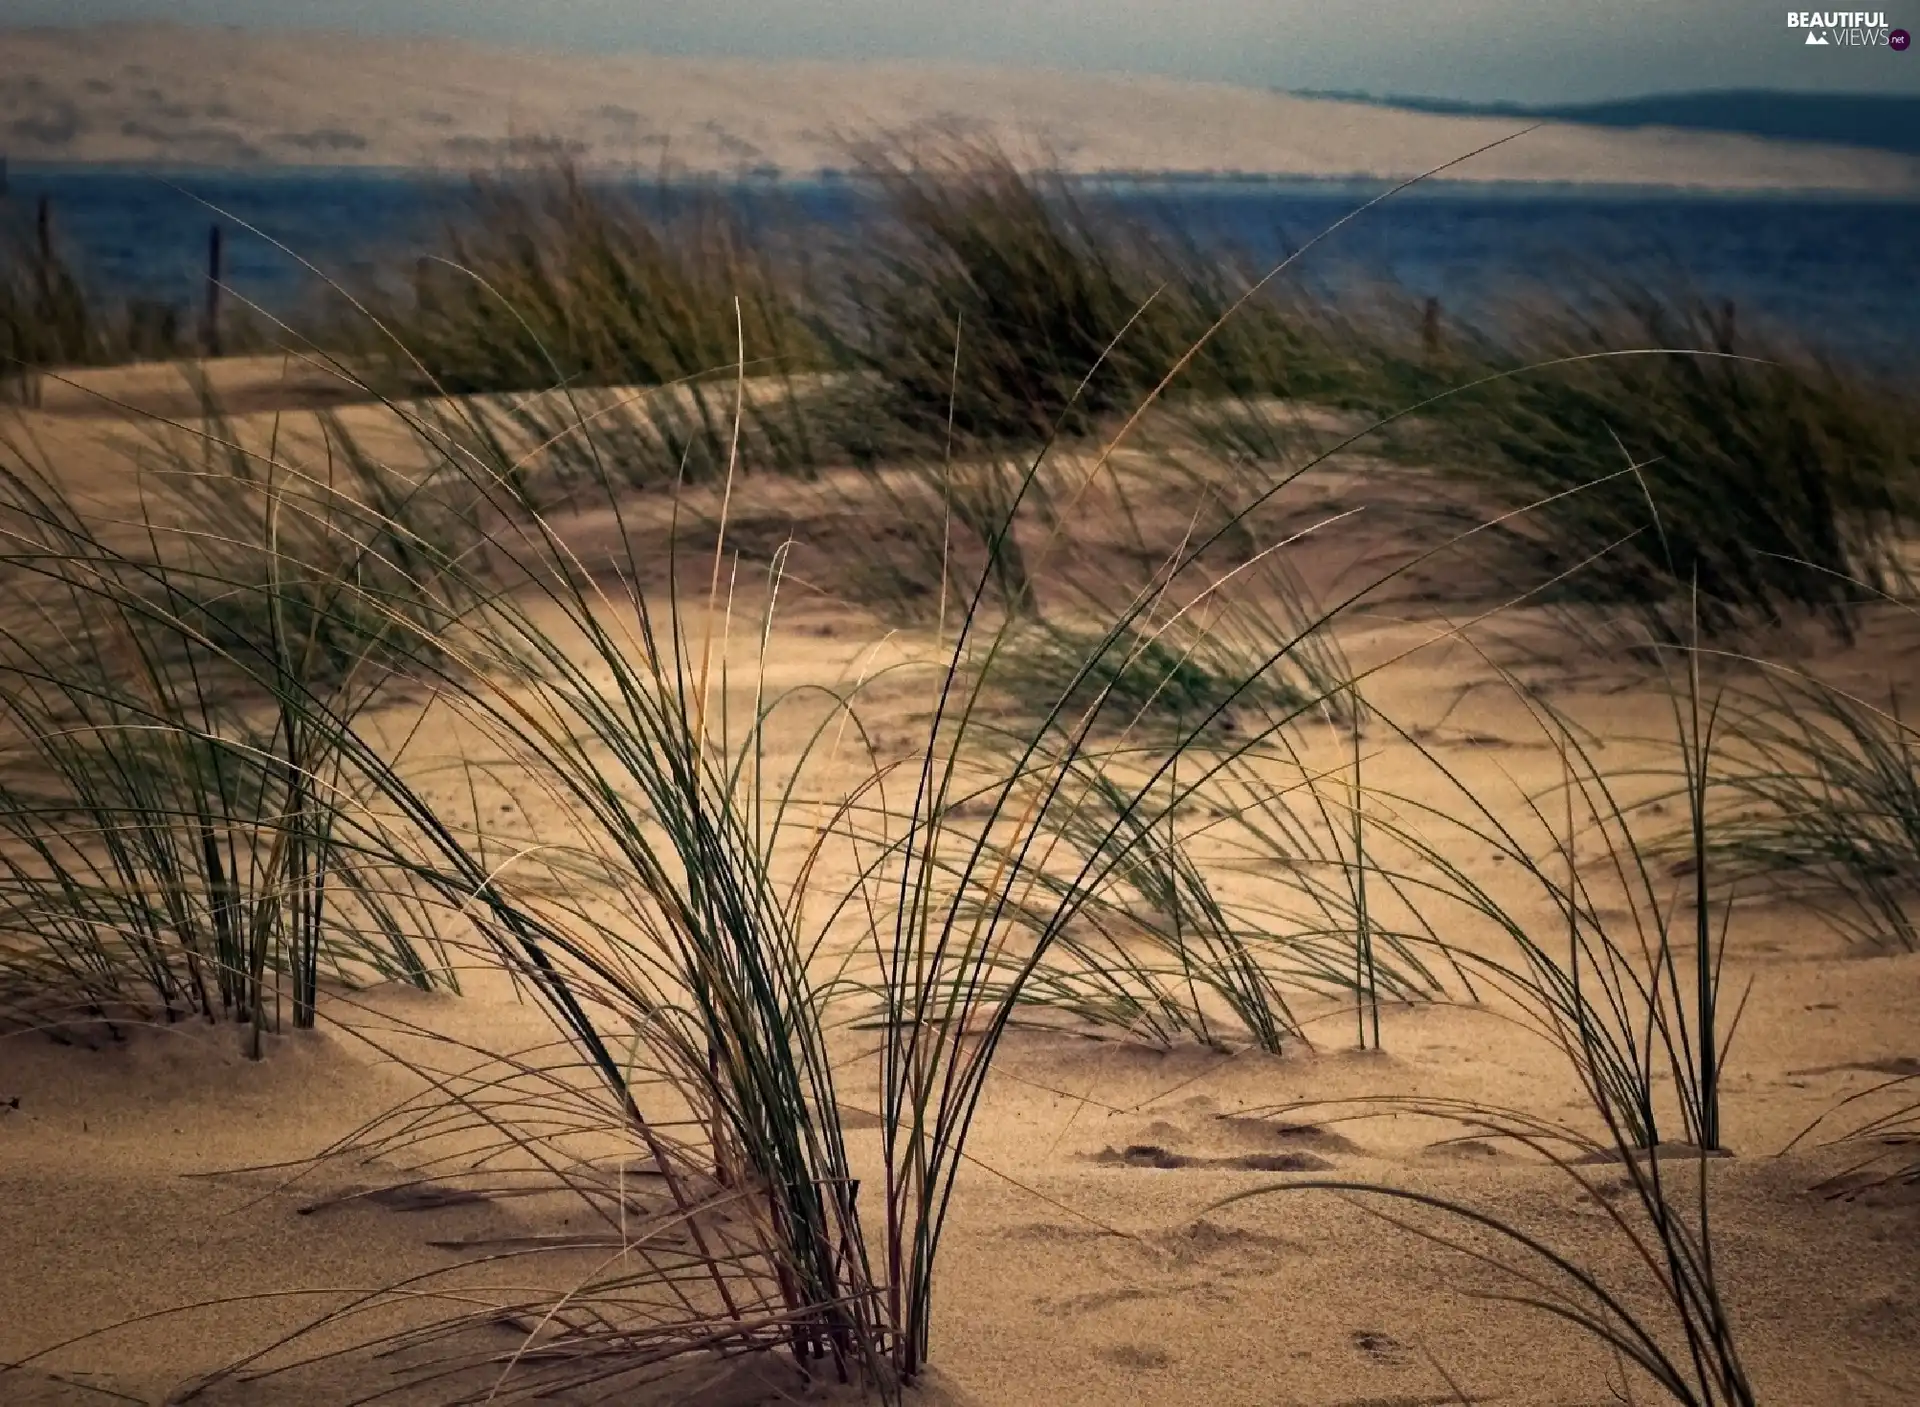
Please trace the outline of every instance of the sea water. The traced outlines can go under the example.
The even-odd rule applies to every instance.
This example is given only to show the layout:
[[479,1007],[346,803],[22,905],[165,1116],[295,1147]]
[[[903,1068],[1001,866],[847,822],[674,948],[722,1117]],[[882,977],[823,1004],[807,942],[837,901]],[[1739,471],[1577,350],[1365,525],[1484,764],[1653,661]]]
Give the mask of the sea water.
[[[1394,194],[1307,251],[1287,276],[1336,290],[1353,278],[1386,279],[1463,317],[1520,288],[1578,288],[1598,278],[1627,279],[1737,304],[1741,318],[1774,323],[1815,344],[1899,375],[1920,370],[1920,202],[1820,195],[1691,193],[1648,189],[1431,183]],[[151,174],[106,169],[13,169],[4,198],[18,221],[48,198],[57,239],[100,293],[192,305],[204,284],[209,224],[223,226],[223,279],[240,296],[278,313],[294,311],[328,277],[350,285],[373,276],[403,277],[470,208],[471,187],[463,180],[401,172],[288,170]],[[1120,214],[1170,225],[1193,244],[1230,246],[1257,266],[1296,250],[1385,188],[1383,183],[1176,180],[1103,185],[1098,196]],[[744,208],[760,216],[845,231],[868,213],[858,187],[842,179],[730,186]],[[631,187],[639,200],[673,198],[649,181]]]

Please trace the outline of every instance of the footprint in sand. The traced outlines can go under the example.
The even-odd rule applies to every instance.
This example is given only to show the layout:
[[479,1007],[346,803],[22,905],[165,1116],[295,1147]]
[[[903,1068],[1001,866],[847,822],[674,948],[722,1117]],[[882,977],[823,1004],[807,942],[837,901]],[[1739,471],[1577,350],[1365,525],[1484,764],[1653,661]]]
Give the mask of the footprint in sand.
[[1140,1143],[1118,1148],[1109,1146],[1091,1159],[1103,1166],[1167,1170],[1178,1169],[1210,1169],[1267,1172],[1313,1172],[1330,1170],[1336,1165],[1305,1150],[1268,1153],[1253,1153],[1216,1157],[1194,1156],[1178,1153],[1158,1144]]
[[1365,1151],[1356,1142],[1321,1125],[1247,1114],[1219,1114],[1213,1120],[1217,1129],[1257,1150],[1276,1148],[1288,1152],[1308,1151],[1325,1158],[1360,1155]]
[[1100,1349],[1096,1352],[1100,1358],[1129,1370],[1162,1370],[1172,1366],[1174,1360],[1172,1355],[1161,1349],[1131,1345],[1118,1345]]
[[1160,1170],[1199,1169],[1278,1173],[1324,1172],[1334,1168],[1338,1159],[1364,1153],[1357,1143],[1320,1125],[1240,1112],[1220,1113],[1210,1100],[1182,1109],[1188,1117],[1160,1117],[1138,1129],[1123,1143],[1108,1146],[1091,1158],[1102,1166]]
[[1047,1312],[1060,1315],[1073,1316],[1095,1313],[1118,1305],[1152,1299],[1169,1297],[1173,1292],[1163,1287],[1149,1287],[1133,1285],[1083,1293],[1056,1299],[1044,1299],[1039,1302]]
[[1348,1337],[1352,1346],[1370,1360],[1381,1365],[1400,1366],[1410,1360],[1407,1347],[1390,1335],[1378,1330],[1356,1330]]
[[1422,1151],[1427,1158],[1458,1163],[1483,1164],[1518,1161],[1514,1153],[1489,1140],[1472,1137],[1451,1137],[1428,1144]]

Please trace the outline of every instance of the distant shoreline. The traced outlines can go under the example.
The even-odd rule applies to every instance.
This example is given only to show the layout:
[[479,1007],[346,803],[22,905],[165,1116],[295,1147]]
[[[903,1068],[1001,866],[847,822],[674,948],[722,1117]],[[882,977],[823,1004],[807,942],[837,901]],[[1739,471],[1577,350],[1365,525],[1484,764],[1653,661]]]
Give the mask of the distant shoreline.
[[1649,128],[1737,134],[1769,140],[1794,141],[1920,155],[1920,97],[1890,93],[1818,92],[1721,88],[1578,103],[1544,104],[1468,101],[1406,95],[1386,95],[1344,90],[1292,90],[1293,96],[1357,103],[1394,110],[1448,116],[1476,116],[1522,121],[1551,120],[1629,130]]

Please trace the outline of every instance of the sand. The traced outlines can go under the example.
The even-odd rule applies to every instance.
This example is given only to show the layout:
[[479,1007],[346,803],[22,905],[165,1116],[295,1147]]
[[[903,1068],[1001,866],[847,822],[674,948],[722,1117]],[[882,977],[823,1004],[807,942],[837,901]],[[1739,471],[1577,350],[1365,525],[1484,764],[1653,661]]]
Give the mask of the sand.
[[[1634,1271],[1601,1210],[1552,1169],[1428,1119],[1337,1121],[1274,1106],[1387,1095],[1467,1098],[1581,1124],[1585,1108],[1562,1056],[1491,1009],[1435,1004],[1384,1012],[1384,1052],[1357,1052],[1350,1010],[1311,1010],[1313,1044],[1280,1055],[1153,1049],[1032,1030],[1011,1037],[987,1092],[942,1253],[931,1403],[1059,1407],[1150,1401],[1158,1407],[1406,1407],[1467,1401],[1571,1406],[1610,1403],[1605,1356],[1576,1332],[1517,1306],[1472,1297],[1502,1282],[1323,1193],[1284,1194],[1209,1212],[1220,1197],[1289,1180],[1277,1165],[1428,1190],[1519,1220],[1616,1279]],[[0,1039],[0,1363],[129,1318],[228,1296],[253,1298],[100,1336],[0,1377],[0,1401],[39,1405],[158,1400],[178,1383],[261,1347],[317,1310],[307,1292],[376,1285],[451,1261],[432,1241],[552,1232],[562,1225],[545,1203],[489,1203],[412,1211],[364,1202],[302,1215],[319,1195],[380,1171],[333,1167],[283,1190],[284,1173],[234,1174],[236,1168],[304,1160],[420,1086],[350,1033],[407,1021],[499,1053],[531,1048],[549,1035],[537,1013],[483,979],[462,999],[381,990],[332,1003],[322,1031],[275,1040],[265,1061],[243,1060],[231,1030],[147,1029],[59,1044],[39,1035]],[[1818,1115],[1913,1061],[1920,955],[1853,952],[1805,913],[1761,903],[1742,907],[1732,927],[1728,990],[1751,988],[1726,1079],[1726,1140],[1737,1156],[1709,1164],[1720,1271],[1762,1403],[1841,1407],[1920,1401],[1920,1199],[1904,1188],[1846,1201],[1813,1190],[1847,1158],[1814,1139],[1781,1154]],[[1374,702],[1424,734],[1447,764],[1511,798],[1558,780],[1560,762],[1499,690],[1460,695],[1486,671],[1470,650],[1418,650],[1376,680]],[[1618,667],[1587,661],[1555,672],[1556,702],[1605,735],[1608,769],[1659,761],[1667,702]],[[885,634],[873,619],[822,594],[797,593],[774,633],[768,674],[780,684],[844,679]],[[108,505],[132,492],[104,414],[63,403],[26,417],[79,490]],[[386,1366],[348,1357],[279,1381],[219,1388],[213,1402],[345,1402],[385,1385]],[[781,485],[747,486],[735,506],[743,534],[784,522],[797,537],[795,574],[828,579],[833,538]],[[1403,550],[1392,507],[1342,523],[1340,547],[1309,560],[1322,585],[1343,561]],[[1371,783],[1445,805],[1445,792],[1406,747],[1370,740]],[[1432,635],[1432,622],[1360,616],[1345,638],[1355,659],[1388,659]],[[794,1383],[754,1367],[698,1401],[794,1401]],[[1558,922],[1489,855],[1462,860],[1545,932]],[[1856,652],[1820,662],[1862,681],[1881,678],[1896,655],[1878,635]],[[125,401],[158,395],[159,372],[139,369],[87,378]],[[847,1034],[844,1103],[866,1108],[875,1073]],[[223,385],[266,393],[260,366],[221,367]],[[1317,491],[1366,502],[1368,478],[1326,479]],[[266,434],[272,410],[260,404],[240,419],[242,433]],[[855,1118],[854,1156],[872,1157],[876,1135]],[[533,830],[559,822],[522,797]],[[384,412],[350,408],[349,422],[372,427]]]
[[[1516,132],[1522,124],[1502,119],[1429,115],[1223,85],[1124,75],[1080,74],[924,63],[851,63],[672,58],[635,53],[542,54],[440,38],[382,38],[128,24],[53,30],[0,30],[0,148],[17,160],[181,165],[400,166],[470,171],[552,143],[586,165],[728,173],[758,169],[800,176],[849,165],[844,139],[952,127],[992,135],[1076,172],[1240,173],[1313,178],[1409,177]],[[1797,189],[1911,195],[1920,191],[1920,162],[1900,155],[1659,129],[1618,132],[1552,122],[1449,173],[1466,180],[1637,184],[1750,191]]]

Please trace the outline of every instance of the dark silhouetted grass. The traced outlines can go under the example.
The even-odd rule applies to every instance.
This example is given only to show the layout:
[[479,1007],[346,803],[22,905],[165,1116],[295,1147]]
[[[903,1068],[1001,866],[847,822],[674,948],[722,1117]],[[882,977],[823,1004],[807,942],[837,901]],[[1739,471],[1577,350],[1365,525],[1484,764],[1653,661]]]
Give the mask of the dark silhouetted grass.
[[1418,451],[1492,496],[1495,509],[1537,504],[1501,533],[1518,581],[1560,577],[1556,599],[1608,610],[1661,640],[1684,641],[1695,615],[1707,635],[1723,637],[1811,617],[1849,636],[1861,604],[1901,581],[1889,545],[1912,522],[1920,437],[1920,405],[1898,388],[1814,357],[1781,338],[1734,329],[1706,302],[1631,289],[1602,289],[1579,306],[1531,307],[1509,322],[1492,354],[1507,364],[1579,359],[1500,379],[1446,403],[1433,438],[1417,438]]
[[[489,396],[500,420],[556,452],[546,457],[579,481],[610,470],[629,482],[658,486],[716,479],[741,457],[748,469],[808,469],[820,461],[802,405],[816,390],[817,375],[832,364],[807,296],[806,269],[790,237],[785,255],[770,249],[771,220],[750,227],[745,212],[722,192],[663,183],[645,195],[590,181],[570,167],[479,179],[472,215],[450,226],[440,249],[420,260],[412,296],[382,310],[383,333],[366,355],[375,382],[391,390]],[[756,349],[755,394],[736,404],[731,388],[741,339]]]
[[41,368],[89,364],[97,360],[104,349],[98,311],[91,303],[71,263],[48,230],[43,230],[19,205],[0,200],[0,399],[34,400],[37,386],[33,373]]
[[928,143],[861,147],[857,174],[878,210],[853,264],[838,273],[848,308],[846,342],[855,361],[881,388],[877,409],[894,431],[880,431],[879,452],[957,443],[969,451],[1091,435],[1104,419],[1132,409],[1192,349],[1198,349],[1181,381],[1183,394],[1307,394],[1336,387],[1347,364],[1308,300],[1270,290],[1209,336],[1209,330],[1255,280],[1230,260],[1120,211],[1110,197],[1070,179],[1036,171],[991,141],[951,134]]

